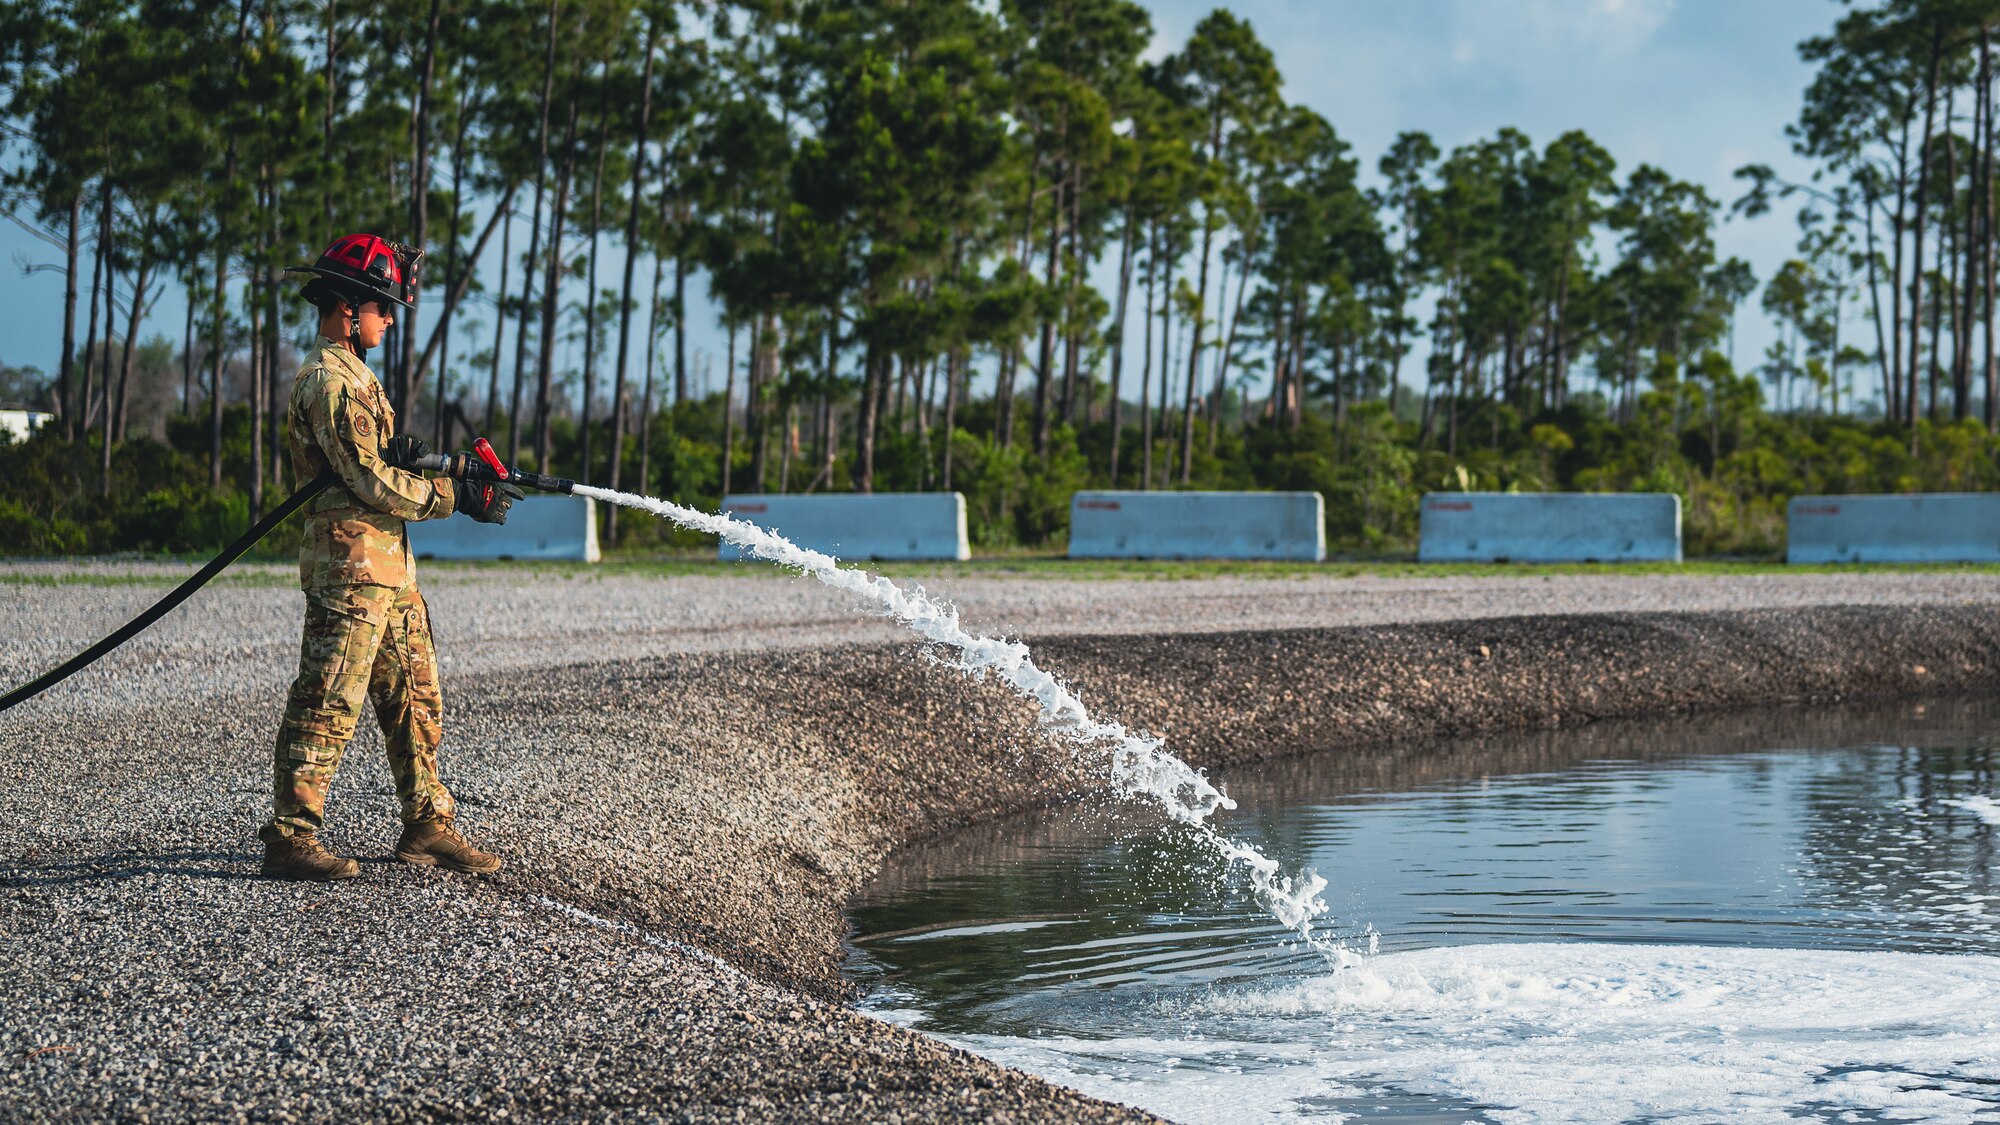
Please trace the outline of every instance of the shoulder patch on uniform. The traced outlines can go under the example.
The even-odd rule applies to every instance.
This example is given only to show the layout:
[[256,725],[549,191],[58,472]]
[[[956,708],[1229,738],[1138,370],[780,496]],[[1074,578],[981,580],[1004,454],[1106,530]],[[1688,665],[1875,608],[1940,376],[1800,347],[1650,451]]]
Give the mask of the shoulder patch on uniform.
[[356,434],[363,437],[371,436],[373,430],[373,426],[368,414],[356,408],[350,415],[353,428]]

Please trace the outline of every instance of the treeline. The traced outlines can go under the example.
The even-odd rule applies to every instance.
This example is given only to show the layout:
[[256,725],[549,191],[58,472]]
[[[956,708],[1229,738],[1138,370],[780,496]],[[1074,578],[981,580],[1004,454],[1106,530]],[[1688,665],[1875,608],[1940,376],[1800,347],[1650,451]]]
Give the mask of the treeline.
[[[514,459],[589,480],[710,503],[725,490],[964,489],[984,544],[1049,542],[1076,487],[1316,487],[1328,493],[1336,542],[1407,545],[1420,492],[1435,487],[1668,487],[1687,495],[1696,548],[1768,550],[1771,506],[1798,487],[1916,488],[1987,479],[1994,394],[1991,66],[1987,6],[1901,0],[1851,11],[1802,49],[1819,67],[1793,140],[1826,174],[1806,185],[1747,167],[1746,214],[1803,192],[1800,253],[1761,288],[1784,333],[1752,374],[1731,362],[1732,327],[1759,280],[1715,249],[1722,204],[1701,188],[1646,164],[1622,173],[1604,147],[1577,131],[1539,145],[1513,129],[1445,153],[1422,132],[1398,136],[1364,188],[1360,159],[1320,113],[1285,101],[1273,55],[1247,22],[1219,9],[1155,63],[1149,14],[1131,0],[1041,0],[714,4],[404,0],[368,7],[290,0],[0,0],[8,215],[44,236],[65,295],[58,370],[17,377],[17,398],[57,416],[50,434],[5,453],[10,484],[31,460],[55,495],[10,495],[14,521],[60,550],[199,543],[119,530],[151,488],[138,466],[186,474],[157,505],[207,511],[239,492],[246,517],[286,485],[281,405],[309,326],[282,273],[346,230],[374,230],[428,248],[423,303],[373,359],[405,424],[445,444],[484,431]],[[720,378],[706,381],[688,351],[691,288],[705,288],[728,337]],[[170,286],[187,297],[180,339],[138,343],[147,313]],[[1858,313],[1874,330],[1857,343],[1840,331]],[[1879,399],[1855,383],[1878,371]]]
[[[1242,407],[1260,407],[1230,392],[1214,456],[1206,453],[1207,422],[1198,420],[1190,485],[1197,488],[1316,490],[1326,498],[1329,545],[1343,555],[1407,554],[1415,550],[1420,500],[1426,492],[1464,490],[1666,491],[1683,497],[1685,542],[1690,556],[1770,557],[1783,552],[1785,502],[1795,494],[2000,490],[2000,441],[1976,420],[1916,423],[1914,450],[1906,427],[1890,421],[1829,414],[1776,414],[1760,409],[1755,377],[1729,375],[1726,360],[1711,352],[1709,378],[1734,387],[1714,416],[1691,415],[1671,390],[1642,390],[1630,421],[1619,421],[1602,391],[1579,391],[1561,408],[1526,419],[1486,400],[1468,404],[1461,421],[1468,439],[1456,453],[1418,442],[1420,406],[1412,400],[1398,419],[1383,398],[1355,404],[1345,417],[1310,411],[1297,426],[1233,425]],[[163,419],[164,440],[136,436],[113,449],[107,488],[99,489],[100,438],[70,443],[52,429],[24,443],[0,443],[0,555],[137,552],[211,553],[239,533],[252,517],[247,489],[210,489],[202,473],[210,446],[207,419],[175,414]],[[1003,448],[994,438],[994,401],[969,402],[949,448],[954,486],[967,496],[969,532],[979,549],[1058,548],[1065,542],[1071,494],[1109,485],[1112,442],[1108,419],[1054,427],[1048,455],[1038,458],[1025,438],[1030,401],[1015,402],[1017,441]],[[674,482],[658,490],[683,503],[712,509],[723,492],[721,455],[727,426],[720,392],[658,410],[624,454],[624,479],[639,479],[641,444],[651,445],[655,479]],[[886,488],[903,488],[941,467],[921,434],[885,429],[877,468]],[[225,478],[242,479],[250,472],[252,416],[240,403],[224,411]],[[637,550],[701,548],[703,539],[642,519],[625,525],[621,543]],[[555,464],[574,463],[584,445],[576,416],[560,415],[550,426]],[[816,451],[805,442],[777,450],[778,480],[797,492]],[[296,529],[287,525],[266,541],[264,553],[281,558],[296,547]],[[752,453],[738,443],[731,468],[738,481],[747,477]],[[1140,437],[1129,402],[1122,440],[1128,447]],[[844,465],[836,464],[833,488],[849,488]],[[594,442],[605,442],[611,423],[599,420]]]

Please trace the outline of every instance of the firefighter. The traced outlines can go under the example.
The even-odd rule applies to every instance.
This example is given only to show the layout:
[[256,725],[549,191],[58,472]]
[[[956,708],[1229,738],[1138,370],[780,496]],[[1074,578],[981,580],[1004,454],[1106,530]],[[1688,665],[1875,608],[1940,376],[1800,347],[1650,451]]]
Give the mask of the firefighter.
[[288,407],[289,450],[296,479],[308,480],[331,468],[338,479],[306,506],[300,561],[306,608],[299,673],[292,685],[274,750],[273,817],[259,832],[266,849],[262,870],[269,877],[325,881],[357,876],[358,864],[333,852],[319,839],[326,796],[365,699],[372,703],[385,740],[404,825],[394,853],[401,862],[481,874],[499,871],[502,859],[473,845],[453,826],[454,800],[438,774],[442,703],[429,612],[417,584],[405,523],[463,513],[477,521],[499,525],[522,492],[513,486],[430,479],[407,468],[429,451],[420,439],[395,433],[395,416],[379,381],[364,361],[403,309],[414,308],[421,253],[366,233],[337,239],[310,268],[300,295],[319,312],[319,340],[298,371]]

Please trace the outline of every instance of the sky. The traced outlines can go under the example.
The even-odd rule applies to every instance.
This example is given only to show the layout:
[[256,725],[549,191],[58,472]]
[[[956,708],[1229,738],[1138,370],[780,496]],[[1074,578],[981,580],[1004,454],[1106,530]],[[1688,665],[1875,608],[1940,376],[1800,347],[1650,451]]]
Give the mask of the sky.
[[[1583,129],[1617,159],[1620,177],[1644,162],[1701,185],[1725,205],[1741,193],[1731,173],[1747,162],[1769,163],[1790,179],[1806,179],[1812,170],[1791,154],[1783,129],[1795,119],[1811,70],[1798,59],[1797,42],[1829,29],[1842,7],[1832,0],[1236,0],[1229,5],[1272,48],[1285,83],[1284,97],[1320,112],[1353,147],[1370,185],[1378,182],[1374,163],[1399,132],[1423,129],[1445,150],[1513,126],[1539,146],[1572,129]],[[26,273],[24,266],[61,260],[59,251],[0,221],[0,363],[54,369],[60,347],[62,280],[57,272]],[[1797,235],[1792,208],[1759,219],[1726,221],[1717,232],[1720,253],[1746,258],[1762,281],[1792,254]],[[1214,0],[1152,0],[1155,58],[1177,49]],[[725,339],[706,301],[690,317],[691,368],[707,355],[713,386],[720,386]],[[1751,298],[1740,316],[1734,355],[1740,368],[1749,369],[1775,334]],[[171,291],[154,308],[147,329],[179,339],[185,305]],[[1407,361],[1405,382],[1418,382],[1424,357],[1420,351]],[[483,265],[489,285],[498,278],[497,243]],[[453,339],[474,346],[491,335],[456,330]],[[1115,262],[1097,271],[1102,287],[1115,282]],[[706,294],[698,279],[690,293]]]

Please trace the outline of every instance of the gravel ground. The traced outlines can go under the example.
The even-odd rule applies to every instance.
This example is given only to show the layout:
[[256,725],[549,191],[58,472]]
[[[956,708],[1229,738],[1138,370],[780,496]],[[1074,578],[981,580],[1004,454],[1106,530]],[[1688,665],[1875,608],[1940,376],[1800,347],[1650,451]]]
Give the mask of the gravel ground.
[[[843,905],[896,845],[1095,788],[1092,765],[1032,735],[1030,709],[1001,690],[941,671],[880,623],[805,581],[746,575],[653,579],[434,568],[425,572],[446,661],[447,771],[471,832],[509,858],[508,870],[484,880],[387,863],[397,825],[377,733],[358,736],[330,801],[329,839],[365,861],[362,879],[338,888],[276,884],[254,878],[272,735],[296,651],[297,591],[255,583],[208,591],[97,668],[0,718],[0,1118],[332,1120],[458,1118],[1141,1120],[847,1010],[838,973]],[[1759,577],[1567,576],[1554,578],[1097,580],[950,578],[930,583],[960,604],[969,627],[1020,635],[1097,710],[1164,733],[1190,759],[1207,765],[1381,740],[1790,699],[1989,690],[2000,680],[2000,580],[1928,571]],[[27,679],[136,613],[183,570],[119,564],[134,584],[0,585],[0,684]]]
[[[1819,605],[1947,605],[2000,603],[2000,576],[1979,573],[1854,571],[1736,576],[1587,574],[1544,577],[1347,578],[1306,576],[1123,580],[942,575],[921,584],[960,607],[969,632],[1028,638],[1072,634],[1147,634],[1466,620],[1499,616],[1783,608]],[[424,563],[419,581],[433,607],[446,678],[694,653],[897,643],[907,634],[817,583],[762,566],[719,568],[716,574],[662,578]],[[195,692],[280,692],[294,669],[303,603],[290,566],[236,567],[169,616],[53,693],[73,708],[123,707],[135,697],[167,703]],[[25,682],[136,615],[194,567],[134,562],[0,564],[0,683]],[[96,583],[54,587],[18,584],[80,575]]]

